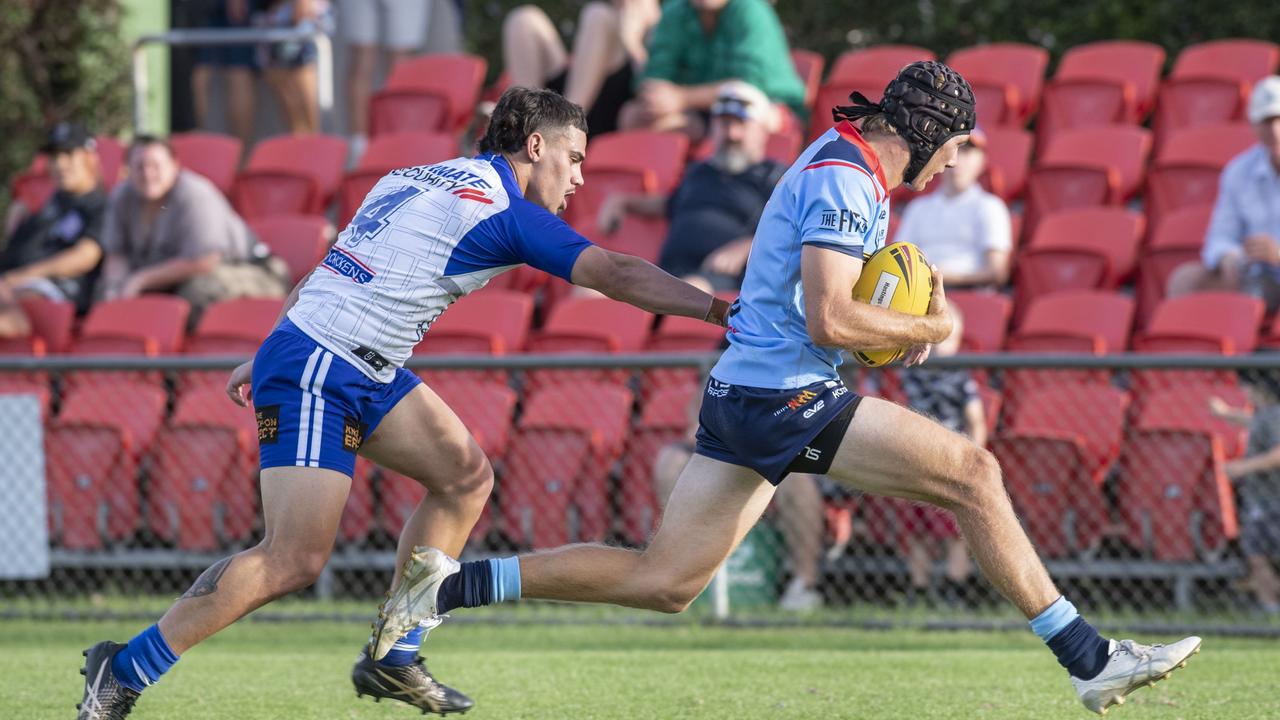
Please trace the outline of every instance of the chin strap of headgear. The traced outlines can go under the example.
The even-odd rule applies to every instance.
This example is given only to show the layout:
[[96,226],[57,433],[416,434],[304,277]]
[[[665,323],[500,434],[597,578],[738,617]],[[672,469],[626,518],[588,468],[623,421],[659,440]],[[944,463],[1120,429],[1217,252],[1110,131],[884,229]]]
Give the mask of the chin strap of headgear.
[[849,96],[853,105],[834,107],[832,113],[835,121],[851,121],[882,113],[908,144],[911,154],[904,176],[904,183],[912,184],[935,152],[953,136],[970,133],[976,122],[976,101],[971,87],[961,75],[946,65],[935,61],[920,61],[906,65],[888,85],[880,102],[874,104],[857,90]]

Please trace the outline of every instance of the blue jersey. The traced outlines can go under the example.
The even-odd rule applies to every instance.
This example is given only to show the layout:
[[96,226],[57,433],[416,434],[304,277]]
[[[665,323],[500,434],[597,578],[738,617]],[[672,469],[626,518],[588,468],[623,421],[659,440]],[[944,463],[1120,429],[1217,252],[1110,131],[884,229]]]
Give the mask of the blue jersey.
[[721,382],[758,388],[793,389],[839,378],[836,369],[842,360],[839,350],[816,346],[808,335],[801,277],[801,249],[806,244],[841,252],[862,259],[885,244],[890,210],[887,183],[876,154],[851,125],[844,121],[811,144],[782,178],[769,199],[756,231],[739,299],[731,312],[728,336],[729,346],[710,374]]
[[306,283],[287,316],[303,332],[374,380],[389,384],[433,322],[453,301],[484,286],[495,275],[525,263],[568,281],[578,256],[590,243],[551,212],[523,198],[509,162],[497,155],[483,155],[396,170],[382,178],[370,191],[355,216]]

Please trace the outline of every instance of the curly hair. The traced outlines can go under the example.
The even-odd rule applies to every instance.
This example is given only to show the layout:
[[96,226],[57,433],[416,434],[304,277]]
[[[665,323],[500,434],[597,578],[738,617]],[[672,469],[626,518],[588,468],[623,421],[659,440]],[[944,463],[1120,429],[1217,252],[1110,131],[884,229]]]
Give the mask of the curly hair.
[[497,103],[485,134],[478,146],[480,153],[517,153],[523,148],[528,137],[533,133],[574,127],[587,133],[587,122],[584,110],[554,91],[514,86],[505,91]]

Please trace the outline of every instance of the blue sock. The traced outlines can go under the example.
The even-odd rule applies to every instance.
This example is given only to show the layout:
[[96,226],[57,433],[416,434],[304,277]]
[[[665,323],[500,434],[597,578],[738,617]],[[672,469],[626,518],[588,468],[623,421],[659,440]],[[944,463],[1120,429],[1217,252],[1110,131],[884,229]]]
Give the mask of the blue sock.
[[1086,680],[1096,677],[1105,665],[1109,657],[1109,642],[1098,633],[1078,612],[1074,605],[1061,596],[1056,601],[1030,622],[1031,629],[1043,640],[1054,653],[1060,663],[1072,676]]
[[460,571],[446,578],[441,585],[437,599],[438,612],[442,614],[459,607],[477,607],[520,599],[520,572],[518,557],[462,562]]
[[122,685],[138,692],[153,684],[178,661],[179,657],[174,653],[160,632],[158,626],[153,624],[128,642],[127,646],[118,652],[112,659],[112,671],[117,681]]
[[425,628],[419,625],[400,639],[396,643],[384,658],[377,663],[388,666],[407,666],[415,661],[426,634]]

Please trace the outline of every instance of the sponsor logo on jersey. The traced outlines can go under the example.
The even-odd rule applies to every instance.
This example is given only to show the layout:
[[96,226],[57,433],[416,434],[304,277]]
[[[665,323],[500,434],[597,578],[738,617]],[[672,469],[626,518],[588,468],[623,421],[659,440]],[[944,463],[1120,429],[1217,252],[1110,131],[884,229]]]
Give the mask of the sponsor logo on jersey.
[[791,398],[785,405],[774,411],[773,416],[776,417],[785,412],[791,411],[794,412],[817,397],[818,393],[808,390],[802,390]]
[[367,425],[359,422],[356,418],[349,416],[344,417],[343,438],[343,449],[349,452],[356,452],[362,444],[367,429]]
[[825,404],[825,400],[820,400],[802,414],[805,419],[810,419],[824,408]]
[[707,394],[712,397],[721,398],[727,396],[728,393],[731,386],[729,384],[710,379],[707,388]]
[[492,204],[493,200],[488,198],[480,191],[473,188],[460,188],[453,191],[452,194],[459,197],[464,200],[469,200],[486,204]]
[[279,437],[279,404],[269,406],[260,406],[255,409],[259,443],[264,445],[277,444]]
[[836,387],[832,392],[832,398],[835,399],[840,397],[847,393],[848,393],[848,388],[844,386]]
[[365,284],[371,281],[376,275],[374,271],[354,256],[336,246],[330,249],[322,265],[336,274],[346,277],[358,284]]
[[835,230],[841,233],[850,233],[865,234],[868,228],[868,222],[860,213],[848,209],[838,208],[822,209],[820,220],[821,227]]
[[418,166],[394,170],[391,174],[422,182],[451,192],[464,187],[476,188],[482,190],[492,189],[492,185],[482,177],[463,169],[452,167],[447,164],[437,164],[428,166]]
[[806,446],[802,453],[805,459],[812,461],[818,461],[821,459],[822,449]]

